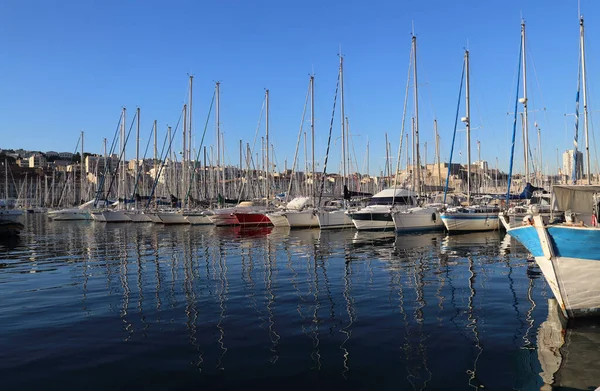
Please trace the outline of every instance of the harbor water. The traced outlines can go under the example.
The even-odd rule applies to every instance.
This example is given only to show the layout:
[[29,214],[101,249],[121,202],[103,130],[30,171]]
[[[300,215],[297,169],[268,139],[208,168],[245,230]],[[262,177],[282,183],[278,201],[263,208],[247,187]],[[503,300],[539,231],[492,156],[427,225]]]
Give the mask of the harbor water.
[[132,389],[157,390],[218,389],[305,390],[309,389],[388,390],[486,389],[490,390],[593,389],[600,385],[600,331],[591,323],[560,330],[551,313],[551,290],[525,249],[509,236],[497,231],[454,235],[441,232],[409,235],[349,230],[328,231],[200,226],[164,226],[152,224],[109,224],[86,221],[48,221],[44,215],[31,214],[23,217],[24,228],[19,239],[0,243],[0,374],[2,390],[109,390]]

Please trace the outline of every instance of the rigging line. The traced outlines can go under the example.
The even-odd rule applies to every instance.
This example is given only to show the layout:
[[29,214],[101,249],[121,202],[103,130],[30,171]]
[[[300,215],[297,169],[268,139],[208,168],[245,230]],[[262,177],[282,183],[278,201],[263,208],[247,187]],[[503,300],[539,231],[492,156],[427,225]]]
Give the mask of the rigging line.
[[[514,156],[515,143],[517,122],[517,114],[519,99],[519,94],[520,76],[517,80],[517,84],[515,102],[514,110],[513,127],[513,131],[511,145],[511,150],[509,167],[509,171],[507,181],[506,206],[508,208],[510,197],[510,191],[512,180],[512,176]],[[522,61],[521,61],[523,53],[523,45],[521,40],[519,55],[518,75],[520,74]]]
[[457,105],[455,118],[455,122],[452,141],[452,145],[450,155],[448,167],[446,182],[444,193],[443,203],[446,204],[447,193],[448,191],[449,179],[451,171],[454,146],[457,130],[459,115],[460,104],[462,95],[462,90],[465,74],[465,63],[463,62],[462,72]]
[[321,205],[322,195],[323,195],[325,179],[326,175],[328,159],[331,141],[332,131],[334,122],[335,114],[335,110],[337,99],[337,97],[340,85],[341,73],[341,64],[339,69],[335,92],[334,96],[334,100],[332,112],[332,117],[330,123],[329,133],[324,163],[323,170],[323,174],[321,179],[321,183],[319,195],[319,200],[318,205]]
[[136,179],[133,191],[133,196],[135,196],[140,178],[141,176],[143,165],[143,161],[145,160],[154,131],[154,126],[152,126],[152,129],[142,158],[142,165],[139,164],[139,162],[136,162],[138,166],[137,172]]
[[202,150],[205,137],[207,130],[208,125],[216,95],[216,87],[215,87],[208,112],[200,144],[197,155],[195,160],[194,167],[192,174],[192,178],[191,178],[187,193],[186,193],[184,201],[184,205],[187,205],[188,199],[190,195],[193,182],[196,176],[196,172],[199,164],[200,156]]
[[[166,163],[166,155],[170,153],[172,145],[173,139],[174,141],[175,136],[183,115],[183,108],[180,113],[180,116],[178,120],[174,130],[172,133],[167,150],[165,152],[164,150],[165,145],[163,145],[163,151],[165,154],[165,156],[161,156],[162,163],[160,167],[150,194],[148,200],[146,208],[149,208],[150,203],[156,189],[156,187],[162,174],[163,169]],[[168,132],[165,139],[165,141],[168,137]]]
[[[251,160],[254,166],[253,158],[254,152],[256,146],[257,136],[260,129],[261,124],[263,115],[265,109],[266,101],[266,96],[263,100],[261,109],[253,141],[252,147],[250,151],[251,158],[247,165],[247,178],[251,177],[250,176],[250,162]],[[242,182],[242,185],[238,195],[238,204],[241,200],[242,196],[246,183]],[[256,162],[257,165],[260,162]],[[254,192],[254,189],[251,190]]]
[[[94,200],[94,207],[96,207],[100,196],[100,192],[103,192],[106,175],[109,173],[110,169],[109,165],[107,163],[108,156],[112,154],[114,148],[115,140],[118,134],[123,117],[121,112],[119,119],[115,132],[109,155],[104,157],[104,166],[102,176],[99,183],[98,188],[97,186],[96,196]],[[105,199],[107,199],[109,195],[108,191],[105,195]]]
[[[68,172],[63,187],[62,187],[58,202],[59,206],[61,204],[64,193],[65,190],[68,183],[71,172]],[[81,135],[80,135],[76,144],[75,151],[72,158],[71,157],[71,162],[73,162],[73,160],[75,153],[77,153],[78,148],[81,141]],[[16,189],[17,187],[13,176],[13,183]],[[83,162],[83,157],[82,155],[80,161]],[[8,199],[8,194],[6,194],[6,198]],[[83,175],[83,171],[82,170],[81,175]],[[12,170],[11,172],[11,178],[12,176]]]
[[576,98],[575,126],[575,133],[573,141],[574,146],[573,153],[573,163],[572,174],[571,172],[573,184],[577,183],[577,171],[576,169],[578,164],[577,160],[578,144],[579,118],[579,104],[581,81],[581,59],[578,62],[578,78]]
[[[290,182],[288,187],[288,191],[285,197],[285,201],[287,203],[290,192],[291,192],[293,180],[296,169],[297,158],[300,142],[301,142],[302,132],[304,124],[306,112],[308,104],[308,100],[311,89],[311,82],[314,82],[314,78],[311,76],[307,90],[303,111],[296,147],[294,156],[294,160],[292,166],[292,172],[290,178]],[[314,178],[311,179],[314,181]]]
[[397,162],[394,183],[394,190],[397,185],[397,180],[400,168],[401,163],[401,159],[405,130],[405,126],[407,109],[407,105],[411,75],[411,68],[413,57],[412,46],[411,48],[409,58],[408,72],[403,110],[402,121],[398,154],[397,153],[398,158]]
[[[167,145],[168,136],[168,132],[166,132],[164,138],[161,151],[159,156],[159,160],[162,164],[158,167],[160,172],[162,165],[166,163],[165,162],[166,156],[168,152],[164,151]],[[157,175],[156,168],[154,173],[155,177],[154,183],[153,187],[158,185],[159,176]],[[152,197],[151,195],[148,199],[149,201],[147,207],[148,208]],[[165,182],[165,189],[166,187],[167,186]]]
[[[117,164],[114,171],[114,175],[112,176],[108,191],[110,192],[118,174],[119,167],[124,154],[131,131],[135,123],[137,116],[137,112],[136,110],[136,114],[133,116],[130,127],[128,131],[127,135],[122,147]],[[127,189],[123,189],[123,199],[124,203],[127,198],[125,194],[126,190]]]

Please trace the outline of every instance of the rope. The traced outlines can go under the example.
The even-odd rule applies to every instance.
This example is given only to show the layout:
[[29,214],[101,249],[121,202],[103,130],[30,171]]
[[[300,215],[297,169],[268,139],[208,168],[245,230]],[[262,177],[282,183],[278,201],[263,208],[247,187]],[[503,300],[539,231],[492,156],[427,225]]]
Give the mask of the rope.
[[[109,166],[106,159],[111,156],[114,150],[116,143],[115,141],[119,131],[123,118],[122,114],[121,114],[117,125],[109,153],[105,158],[104,164],[104,168],[101,179],[96,192],[96,196],[94,202],[94,207],[96,207],[99,199],[100,193],[103,189],[106,176],[109,171]],[[108,198],[108,192],[107,192],[105,198]]]
[[[305,118],[309,95],[311,90],[311,83],[309,80],[309,85],[307,90],[300,127],[294,156],[294,160],[292,166],[292,172],[290,178],[290,182],[288,187],[288,191],[285,197],[285,201],[286,203],[291,192],[293,181],[294,175],[296,170],[297,158],[299,147],[301,141],[303,126],[304,126]],[[314,79],[312,79],[314,83]],[[306,161],[305,164],[306,167]],[[306,176],[306,171],[305,174]],[[314,178],[313,179],[314,182]]]
[[[140,165],[139,162],[135,162],[138,164],[138,168],[136,177],[136,181],[134,187],[132,197],[136,194],[142,171],[143,165],[145,164]],[[154,126],[152,126],[152,129],[142,158],[142,162],[145,160],[148,150],[154,131]]]
[[334,120],[338,91],[339,91],[341,71],[341,65],[339,73],[338,71],[338,76],[337,80],[333,106],[328,139],[324,164],[320,190],[319,195],[319,201],[317,205],[321,205],[321,201],[324,189],[324,185],[327,169],[327,164],[331,141],[332,132]]
[[[161,177],[162,171],[166,163],[165,157],[162,153],[164,152],[169,155],[174,138],[177,130],[181,121],[183,114],[183,110],[182,110],[174,130],[172,133],[171,138],[169,142],[168,148],[166,152],[164,151],[166,142],[163,145],[163,149],[161,153],[161,156],[162,163],[157,174],[150,194],[148,200],[146,208],[149,208],[150,203],[153,196],[160,177]],[[168,132],[165,136],[165,141],[168,137]]]
[[200,159],[200,154],[202,150],[203,146],[204,139],[206,134],[209,121],[215,99],[216,93],[216,88],[215,88],[205,123],[204,129],[202,137],[196,158],[193,171],[191,180],[187,191],[185,197],[184,202],[184,206],[187,205],[188,200],[191,192],[192,184],[195,178],[199,159]]
[[401,163],[401,157],[402,153],[404,136],[405,132],[405,127],[407,107],[410,80],[411,76],[411,68],[413,57],[412,46],[409,57],[408,73],[406,86],[404,103],[402,121],[400,139],[398,153],[398,158],[396,168],[394,183],[394,198],[396,193],[397,181]]
[[[517,122],[517,115],[519,96],[519,92],[520,78],[517,78],[517,83],[515,103],[514,111],[513,126],[513,131],[511,145],[511,151],[509,168],[507,188],[506,203],[507,208],[509,203],[510,197],[510,191],[512,180],[512,176],[514,156],[515,143]],[[520,75],[523,52],[523,46],[521,41],[519,56],[518,74]]]
[[443,202],[445,205],[449,183],[449,179],[451,171],[452,159],[454,148],[454,146],[457,130],[459,114],[460,105],[462,94],[462,90],[465,74],[465,64],[463,61],[463,65],[460,84],[458,101],[456,110],[454,130],[453,131],[452,145],[450,155],[447,174],[446,183],[444,191],[444,197]]
[[[112,176],[108,191],[110,193],[111,190],[117,176],[120,164],[124,154],[126,146],[134,124],[137,117],[137,111],[136,113],[133,117],[130,127],[125,140],[122,147],[117,164],[114,171],[114,175]],[[125,204],[126,197],[125,193],[126,189],[123,189],[123,200]]]

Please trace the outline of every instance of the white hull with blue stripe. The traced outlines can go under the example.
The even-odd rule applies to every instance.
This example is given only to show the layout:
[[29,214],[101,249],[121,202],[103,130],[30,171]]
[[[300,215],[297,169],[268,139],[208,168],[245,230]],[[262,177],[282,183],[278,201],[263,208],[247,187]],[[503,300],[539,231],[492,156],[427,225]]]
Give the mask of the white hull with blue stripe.
[[486,231],[496,230],[499,229],[499,212],[497,208],[489,207],[464,207],[448,209],[446,212],[441,213],[440,217],[449,232]]
[[524,245],[535,258],[554,294],[565,316],[569,318],[595,316],[600,316],[600,250],[600,228],[563,224],[544,226],[541,216],[534,216],[535,225],[528,225],[509,229],[508,233]]

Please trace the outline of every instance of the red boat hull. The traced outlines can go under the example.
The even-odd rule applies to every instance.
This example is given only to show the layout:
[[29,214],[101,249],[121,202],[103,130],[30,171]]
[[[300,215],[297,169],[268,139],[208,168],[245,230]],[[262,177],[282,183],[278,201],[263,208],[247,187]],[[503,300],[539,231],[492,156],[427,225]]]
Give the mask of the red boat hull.
[[235,217],[236,216],[241,226],[253,227],[262,226],[269,226],[273,224],[268,217],[263,213],[256,212],[252,213],[246,213],[240,212],[242,213],[235,213]]

